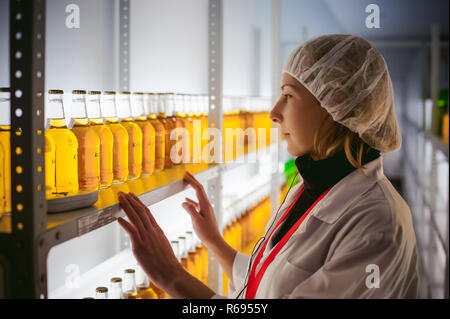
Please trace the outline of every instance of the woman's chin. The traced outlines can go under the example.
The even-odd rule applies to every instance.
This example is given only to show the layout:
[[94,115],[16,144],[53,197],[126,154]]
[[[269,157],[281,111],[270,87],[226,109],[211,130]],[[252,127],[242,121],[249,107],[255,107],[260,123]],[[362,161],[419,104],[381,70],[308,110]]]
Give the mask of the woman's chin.
[[294,157],[302,156],[308,153],[309,153],[309,151],[299,150],[300,149],[293,147],[287,140],[287,150],[290,155]]

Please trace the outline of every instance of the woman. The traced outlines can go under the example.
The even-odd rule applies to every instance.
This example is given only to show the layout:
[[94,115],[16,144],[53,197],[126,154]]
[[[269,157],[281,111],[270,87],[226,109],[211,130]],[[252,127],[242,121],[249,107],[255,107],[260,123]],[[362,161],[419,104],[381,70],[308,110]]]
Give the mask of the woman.
[[[182,205],[190,215],[197,235],[215,256],[230,279],[234,290],[232,297],[249,298],[416,298],[418,294],[417,256],[415,236],[409,207],[384,175],[381,152],[394,151],[400,147],[401,141],[394,110],[392,84],[384,59],[370,43],[359,37],[348,35],[325,35],[310,40],[302,44],[292,52],[283,69],[282,94],[270,114],[272,121],[278,123],[287,143],[288,153],[297,157],[295,163],[304,181],[291,189],[280,209],[267,225],[266,234],[251,258],[237,252],[224,241],[217,227],[213,211],[202,186],[193,176],[187,173],[185,179],[196,191],[198,203],[188,198]],[[148,209],[134,195],[121,193],[119,201],[131,221],[118,220],[130,235],[135,256],[153,282],[174,298],[220,298],[209,288],[183,270],[173,253],[169,243]]]

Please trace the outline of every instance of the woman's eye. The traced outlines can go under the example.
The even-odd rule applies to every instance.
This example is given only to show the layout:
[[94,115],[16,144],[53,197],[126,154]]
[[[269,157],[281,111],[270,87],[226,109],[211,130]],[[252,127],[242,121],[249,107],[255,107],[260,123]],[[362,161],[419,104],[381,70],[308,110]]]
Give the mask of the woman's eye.
[[287,99],[290,98],[292,98],[292,95],[288,94],[283,94]]

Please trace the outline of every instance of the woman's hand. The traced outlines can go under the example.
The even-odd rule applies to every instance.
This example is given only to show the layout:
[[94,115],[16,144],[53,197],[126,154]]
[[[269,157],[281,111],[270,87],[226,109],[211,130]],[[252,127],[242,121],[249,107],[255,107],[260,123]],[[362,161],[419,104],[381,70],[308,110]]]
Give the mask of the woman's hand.
[[173,280],[185,272],[181,265],[177,259],[169,242],[162,230],[159,226],[148,208],[132,193],[126,194],[119,191],[119,202],[131,222],[126,221],[122,218],[118,219],[119,224],[126,230],[130,237],[132,243],[132,247],[135,257],[152,282],[161,288],[167,290]]
[[219,231],[216,220],[213,208],[207,197],[207,196],[203,187],[189,172],[185,172],[184,180],[192,186],[196,192],[199,203],[187,197],[186,201],[182,203],[182,207],[190,214],[195,232],[202,242],[207,246],[212,245],[222,240],[222,237]]

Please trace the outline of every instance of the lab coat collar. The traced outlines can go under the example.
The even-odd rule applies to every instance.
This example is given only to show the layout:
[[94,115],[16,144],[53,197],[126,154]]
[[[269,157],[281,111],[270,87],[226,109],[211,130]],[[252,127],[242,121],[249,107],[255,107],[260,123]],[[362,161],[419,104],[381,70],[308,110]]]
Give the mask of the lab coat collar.
[[310,215],[328,224],[333,224],[338,219],[339,219],[346,210],[360,194],[362,194],[368,190],[371,186],[381,179],[385,177],[383,169],[382,154],[378,158],[364,165],[365,169],[363,169],[367,177],[363,175],[358,168],[346,176],[333,186],[328,193],[314,208]]

